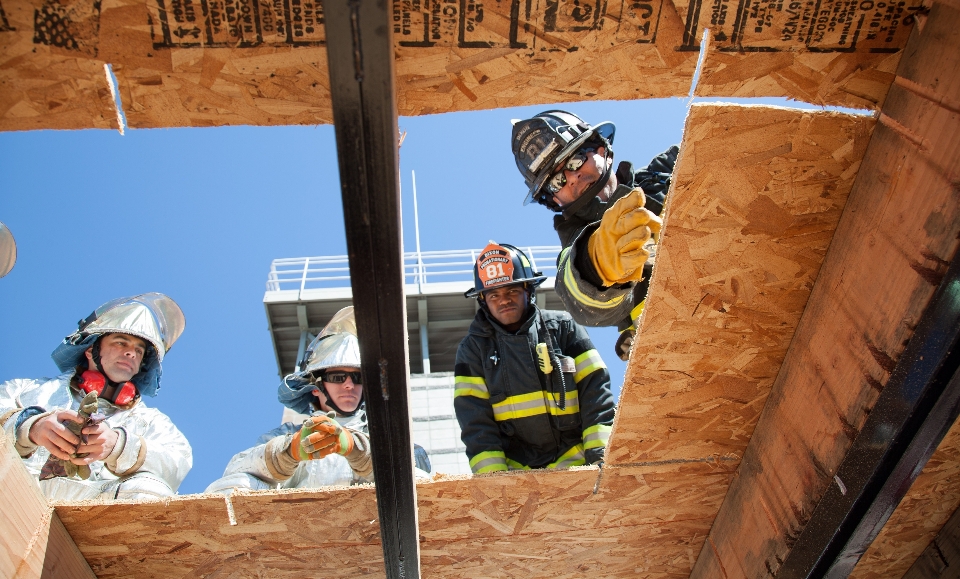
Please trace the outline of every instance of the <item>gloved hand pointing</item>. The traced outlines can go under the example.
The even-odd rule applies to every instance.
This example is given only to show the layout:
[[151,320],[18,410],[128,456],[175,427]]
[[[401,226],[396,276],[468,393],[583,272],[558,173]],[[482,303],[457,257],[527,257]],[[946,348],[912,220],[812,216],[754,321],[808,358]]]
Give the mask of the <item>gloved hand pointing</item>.
[[652,234],[660,231],[662,223],[660,218],[644,208],[645,196],[640,188],[635,190],[618,200],[605,211],[597,230],[593,232],[588,241],[588,252],[596,270],[605,286],[642,280],[643,267],[650,254],[644,247]]
[[327,415],[318,415],[312,416],[305,420],[300,431],[294,434],[290,447],[291,455],[298,460],[316,460],[335,453],[346,456],[352,452],[355,445],[353,436],[349,430],[345,429],[334,420],[331,412]]

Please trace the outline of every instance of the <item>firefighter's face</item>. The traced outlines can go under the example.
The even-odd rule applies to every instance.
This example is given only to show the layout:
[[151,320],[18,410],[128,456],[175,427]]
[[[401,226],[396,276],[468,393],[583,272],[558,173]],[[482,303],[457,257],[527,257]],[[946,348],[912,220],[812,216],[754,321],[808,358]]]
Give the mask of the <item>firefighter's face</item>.
[[[330,374],[336,376],[339,381],[335,382],[324,380],[324,387],[335,404],[345,412],[352,412],[361,404],[363,389],[362,385],[353,380],[352,374],[361,370],[355,367],[335,367],[324,370],[324,375]],[[327,396],[317,389],[312,392],[318,399],[322,410],[327,411],[334,410],[327,405]]]
[[[559,206],[563,207],[571,204],[581,197],[588,188],[601,178],[605,167],[605,149],[601,147],[594,151],[590,152],[583,163],[577,170],[569,170],[565,168],[562,171],[563,178],[558,181],[566,181],[554,196],[554,200]],[[616,188],[617,184],[615,176],[612,171],[607,184],[598,196],[602,201],[606,201]]]
[[501,325],[508,327],[518,323],[522,320],[529,298],[529,294],[523,285],[513,285],[494,289],[483,292],[483,296],[490,313]]
[[[100,362],[104,372],[111,380],[122,383],[128,381],[138,373],[147,347],[146,342],[140,338],[127,334],[116,333],[108,334],[100,339]],[[96,369],[91,346],[85,353],[89,369]]]

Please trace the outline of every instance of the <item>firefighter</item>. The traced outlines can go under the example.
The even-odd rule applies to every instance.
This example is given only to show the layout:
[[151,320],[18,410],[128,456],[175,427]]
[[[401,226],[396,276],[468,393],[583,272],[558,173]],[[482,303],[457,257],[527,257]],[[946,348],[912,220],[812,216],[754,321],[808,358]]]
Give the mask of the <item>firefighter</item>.
[[[176,302],[161,293],[149,293],[105,303],[80,323],[77,331],[66,337],[51,355],[62,374],[56,378],[16,379],[0,384],[0,423],[31,474],[38,477],[41,490],[49,498],[58,500],[111,499],[151,499],[173,495],[192,466],[192,450],[188,441],[165,414],[144,404],[143,396],[155,397],[160,386],[162,360],[184,330],[185,320]],[[79,436],[75,431],[89,412],[78,413],[83,399],[93,400],[99,418],[104,421],[81,428]]]
[[614,417],[615,406],[607,369],[585,330],[565,312],[540,310],[535,304],[535,290],[547,278],[533,270],[527,256],[515,246],[491,242],[481,252],[474,266],[475,287],[465,293],[465,297],[476,297],[480,306],[466,336],[460,343],[456,357],[454,406],[472,472],[477,473],[534,468],[561,468],[601,462]]
[[[283,488],[313,488],[323,486],[360,484],[373,481],[373,471],[360,368],[360,357],[353,306],[338,311],[306,350],[297,371],[285,377],[279,386],[278,399],[286,406],[299,413],[310,415],[301,425],[289,422],[262,435],[256,445],[235,455],[228,464],[222,477],[209,485],[205,492],[228,492],[237,488],[257,490]],[[421,448],[418,465],[430,469],[426,454]],[[430,476],[421,471],[420,476]]]
[[566,308],[577,322],[590,326],[617,326],[622,331],[616,347],[617,355],[627,360],[636,320],[642,312],[652,270],[652,234],[659,232],[662,223],[660,217],[679,149],[675,145],[652,160],[644,170],[635,171],[629,162],[622,162],[613,171],[615,126],[607,121],[592,127],[573,114],[558,110],[550,110],[514,124],[512,132],[512,153],[529,190],[523,205],[535,201],[557,213],[553,222],[563,248],[558,260],[556,289]]

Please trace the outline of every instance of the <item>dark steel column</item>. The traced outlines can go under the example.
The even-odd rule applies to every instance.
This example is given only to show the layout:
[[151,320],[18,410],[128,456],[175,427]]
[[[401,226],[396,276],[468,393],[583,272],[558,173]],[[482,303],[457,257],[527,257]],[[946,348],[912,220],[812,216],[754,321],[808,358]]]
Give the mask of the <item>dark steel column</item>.
[[882,528],[960,413],[960,292],[960,262],[955,258],[925,311],[914,333],[862,429],[777,575],[778,579],[809,577],[847,577],[861,556]]
[[418,529],[407,391],[408,364],[406,319],[403,289],[402,247],[398,170],[398,129],[394,90],[394,55],[391,35],[390,4],[384,0],[328,0],[323,3],[328,54],[330,85],[353,295],[360,342],[363,377],[373,455],[381,537],[388,579],[420,579]]

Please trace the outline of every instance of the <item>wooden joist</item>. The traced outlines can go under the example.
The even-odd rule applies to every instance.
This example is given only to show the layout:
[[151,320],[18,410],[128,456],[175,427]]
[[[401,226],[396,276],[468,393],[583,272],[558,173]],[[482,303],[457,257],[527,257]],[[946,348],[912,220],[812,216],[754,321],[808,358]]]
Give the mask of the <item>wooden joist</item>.
[[[535,3],[507,0],[484,3],[459,3],[442,0],[393,0],[398,114],[413,115],[559,102],[652,98],[687,95],[693,80],[702,29],[714,30],[697,94],[721,96],[781,96],[823,104],[874,107],[882,102],[920,0],[906,0],[889,14],[870,3],[801,0],[757,7],[747,0],[717,2],[660,0],[597,2],[563,0]],[[273,2],[263,0],[0,0],[0,130],[116,127],[116,116],[103,64],[109,63],[116,74],[127,123],[134,128],[188,126],[312,124],[332,122],[324,13],[316,0]],[[849,32],[875,25],[881,32],[871,39]]]
[[13,579],[31,579],[41,577],[53,577],[65,579],[95,579],[93,573],[58,517],[41,493],[39,487],[23,466],[13,447],[4,440],[0,452],[0,526],[0,576]]
[[945,3],[936,4],[923,32],[913,37],[886,103],[810,301],[750,445],[695,570],[694,577],[716,577],[721,567],[756,576],[766,569],[775,574],[809,517],[865,420],[950,261],[955,257],[960,229],[960,203],[957,196],[958,109],[954,101],[959,89],[957,71],[959,10]]

